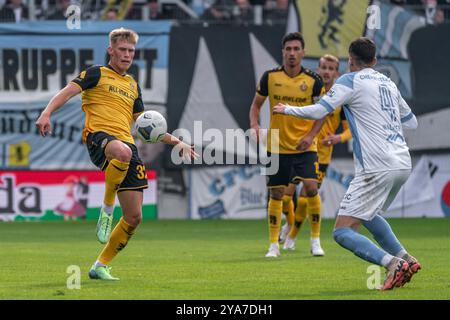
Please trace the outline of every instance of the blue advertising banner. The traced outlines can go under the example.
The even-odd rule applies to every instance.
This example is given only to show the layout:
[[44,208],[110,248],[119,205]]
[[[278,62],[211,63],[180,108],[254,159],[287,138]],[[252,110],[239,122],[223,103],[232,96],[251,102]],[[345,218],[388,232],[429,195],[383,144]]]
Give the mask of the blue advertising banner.
[[41,139],[34,128],[36,118],[54,94],[90,65],[107,63],[108,34],[113,29],[121,27],[133,29],[139,34],[134,63],[129,70],[141,87],[142,95],[145,104],[165,106],[167,97],[168,77],[168,48],[171,23],[167,21],[149,22],[122,21],[118,22],[82,22],[79,29],[69,29],[65,21],[12,24],[0,24],[0,168],[63,169],[83,169],[92,167],[84,147],[81,142],[81,133],[84,122],[84,114],[81,110],[81,97],[75,97],[52,117],[54,129],[51,139]]

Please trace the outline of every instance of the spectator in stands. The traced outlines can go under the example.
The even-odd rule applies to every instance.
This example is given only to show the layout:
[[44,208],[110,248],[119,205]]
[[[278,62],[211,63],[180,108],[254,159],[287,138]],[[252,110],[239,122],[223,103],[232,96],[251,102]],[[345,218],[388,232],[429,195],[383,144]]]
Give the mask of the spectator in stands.
[[106,13],[105,16],[105,20],[108,21],[114,21],[118,20],[118,10],[114,8],[110,8]]
[[125,19],[134,20],[152,20],[169,19],[169,17],[165,16],[160,9],[160,7],[157,0],[147,0],[146,5],[139,7],[134,5],[128,13]]
[[15,23],[21,22],[28,19],[29,16],[28,9],[22,2],[22,0],[10,0],[5,3],[5,4],[0,11],[0,22],[17,22]]
[[246,25],[253,22],[254,20],[254,13],[253,8],[250,3],[249,0],[235,0],[235,4],[233,8],[233,21],[239,24],[243,24]]
[[232,16],[232,14],[231,9],[234,4],[235,3],[231,0],[216,0],[209,8],[205,10],[204,14],[202,15],[202,19],[209,22],[223,22],[231,20]]
[[148,16],[149,20],[157,20],[166,18],[162,15],[160,8],[160,6],[157,0],[148,0],[146,5],[148,9]]
[[284,23],[287,19],[288,14],[289,0],[276,0],[275,5],[275,7],[267,7],[267,5],[264,11],[264,20],[267,24],[271,25],[275,24]]
[[440,24],[445,22],[445,15],[443,10],[441,9],[437,9],[435,16],[434,22],[436,23],[434,24]]
[[68,8],[71,4],[71,0],[58,0],[56,4],[56,9],[52,14],[47,17],[48,20],[66,20],[67,16],[66,13]]

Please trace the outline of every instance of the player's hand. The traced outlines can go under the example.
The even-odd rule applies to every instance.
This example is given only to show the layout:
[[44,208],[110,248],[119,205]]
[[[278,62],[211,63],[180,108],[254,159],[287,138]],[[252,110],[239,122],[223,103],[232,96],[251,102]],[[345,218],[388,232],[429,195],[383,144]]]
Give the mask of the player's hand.
[[260,138],[261,130],[260,126],[257,124],[251,126],[250,137],[257,142],[259,142]]
[[273,113],[276,114],[283,114],[285,113],[286,105],[282,104],[283,103],[279,103],[273,107]]
[[35,124],[39,131],[41,135],[41,136],[45,137],[47,133],[51,134],[51,127],[50,116],[46,114],[42,113],[37,120]]
[[330,134],[328,134],[327,137],[322,140],[322,144],[328,146],[334,145],[342,141],[340,135]]
[[305,135],[297,144],[296,149],[300,151],[306,151],[311,145],[313,141],[314,137],[309,135]]
[[180,142],[177,146],[179,149],[180,147],[180,156],[182,157],[183,161],[183,162],[190,163],[191,163],[191,160],[195,160],[199,158],[199,154],[196,153],[194,149],[194,145],[189,145],[183,142]]

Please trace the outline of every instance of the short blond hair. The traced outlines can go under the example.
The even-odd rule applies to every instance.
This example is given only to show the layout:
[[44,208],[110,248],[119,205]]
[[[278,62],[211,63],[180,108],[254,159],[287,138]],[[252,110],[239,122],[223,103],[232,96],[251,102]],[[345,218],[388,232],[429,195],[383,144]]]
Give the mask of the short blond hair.
[[109,33],[109,37],[110,45],[117,43],[119,41],[125,41],[133,44],[136,45],[138,41],[139,36],[136,32],[130,29],[126,29],[122,27],[122,28],[115,29],[113,30]]
[[319,67],[320,65],[320,60],[323,59],[330,62],[335,62],[336,64],[336,70],[339,70],[339,59],[335,56],[330,54],[326,54],[322,56],[319,60]]

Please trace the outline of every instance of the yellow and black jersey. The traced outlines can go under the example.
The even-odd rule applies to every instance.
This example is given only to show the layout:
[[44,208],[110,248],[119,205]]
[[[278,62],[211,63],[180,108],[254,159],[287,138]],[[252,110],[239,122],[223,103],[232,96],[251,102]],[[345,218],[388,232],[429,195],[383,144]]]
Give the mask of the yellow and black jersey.
[[86,115],[85,124],[83,132],[83,140],[85,141],[88,134],[92,132],[103,131],[115,137],[120,140],[134,144],[134,140],[131,133],[131,128],[133,119],[133,115],[138,114],[144,111],[144,107],[141,94],[140,89],[133,77],[127,74],[122,75],[113,70],[111,66],[93,66],[78,74],[80,75],[70,82],[80,87],[82,91],[82,108]]
[[[292,78],[286,74],[283,67],[281,67],[265,72],[261,78],[257,90],[257,94],[265,97],[269,97],[270,105],[270,126],[268,134],[267,147],[270,152],[285,154],[294,154],[299,152],[296,148],[297,143],[312,129],[315,120],[308,120],[286,115],[272,114],[273,106],[279,103],[282,103],[300,107],[313,104],[324,92],[324,87],[321,79],[319,75],[312,71],[303,67],[298,75]],[[279,130],[279,135],[278,150],[272,150],[277,143],[276,141],[272,141],[271,132],[274,128]],[[309,149],[304,151],[317,151],[317,139],[314,140]]]
[[351,138],[350,130],[342,107],[337,107],[334,111],[327,115],[324,123],[320,131],[317,136],[318,142],[318,156],[319,164],[329,164],[331,160],[333,148],[333,145],[328,146],[322,144],[322,140],[326,138],[329,134],[335,134],[342,120],[342,122],[344,131],[341,135],[341,142],[345,142]]

